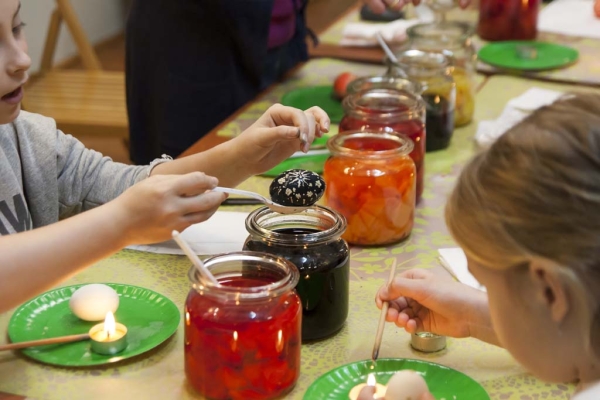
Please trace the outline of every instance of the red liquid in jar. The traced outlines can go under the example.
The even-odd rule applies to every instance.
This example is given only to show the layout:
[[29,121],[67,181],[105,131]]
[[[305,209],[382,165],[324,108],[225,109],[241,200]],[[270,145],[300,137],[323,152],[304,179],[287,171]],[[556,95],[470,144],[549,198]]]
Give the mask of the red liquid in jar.
[[480,8],[478,28],[478,34],[482,39],[492,41],[515,40],[531,40],[536,38],[537,34],[537,21],[539,4],[540,0],[480,0]]
[[[268,299],[248,300],[244,299],[237,305],[233,302],[226,302],[210,295],[201,295],[192,288],[187,299],[185,309],[186,318],[185,329],[185,370],[188,381],[200,393],[210,399],[269,399],[279,396],[291,390],[300,373],[301,320],[301,310],[300,301],[295,291],[285,293],[279,297]],[[247,288],[268,285],[272,280],[237,276],[218,281],[223,285]]]
[[416,199],[418,203],[423,191],[424,185],[425,130],[422,122],[418,120],[410,120],[394,122],[380,122],[354,118],[352,116],[346,115],[339,124],[339,132],[360,130],[377,132],[378,131],[389,133],[396,132],[403,134],[410,138],[414,144],[414,148],[410,155],[414,162],[416,167]]

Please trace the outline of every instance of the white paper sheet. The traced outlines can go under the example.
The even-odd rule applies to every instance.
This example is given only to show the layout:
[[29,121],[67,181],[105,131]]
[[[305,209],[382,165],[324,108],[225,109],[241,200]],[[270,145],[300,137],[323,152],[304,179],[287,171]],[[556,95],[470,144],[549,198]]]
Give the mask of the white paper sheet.
[[533,87],[528,90],[519,96],[510,100],[505,107],[501,115],[495,120],[483,120],[479,122],[475,136],[475,140],[479,146],[486,147],[490,145],[503,134],[522,120],[535,110],[543,106],[550,105],[564,94],[561,92]]
[[443,267],[460,282],[477,289],[485,291],[485,287],[482,286],[468,270],[468,265],[466,257],[462,249],[460,248],[445,248],[437,250],[440,255],[440,261]]
[[542,31],[562,34],[572,36],[596,38],[600,40],[600,18],[596,17],[593,10],[594,4],[594,0],[555,0],[541,10],[538,19],[538,30]]
[[[192,225],[181,233],[181,237],[189,244],[196,254],[201,255],[208,255],[217,254],[242,250],[244,242],[248,235],[248,233],[245,228],[245,221],[248,213],[238,212],[228,212],[218,211],[209,219],[201,223]],[[165,242],[149,245],[134,245],[126,248],[130,249],[154,253],[165,254],[176,254],[183,255],[184,253],[172,239]]]

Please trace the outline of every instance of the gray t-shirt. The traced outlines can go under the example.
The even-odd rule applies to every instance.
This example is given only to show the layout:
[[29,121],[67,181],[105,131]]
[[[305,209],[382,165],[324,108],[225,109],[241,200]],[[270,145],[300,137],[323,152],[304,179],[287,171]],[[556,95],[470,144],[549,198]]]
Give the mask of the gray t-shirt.
[[125,189],[147,177],[149,166],[133,166],[117,163],[97,152],[86,148],[76,139],[58,130],[54,120],[43,116],[22,111],[14,122],[0,126],[0,234],[3,235],[32,229],[50,224],[105,203],[119,196]]

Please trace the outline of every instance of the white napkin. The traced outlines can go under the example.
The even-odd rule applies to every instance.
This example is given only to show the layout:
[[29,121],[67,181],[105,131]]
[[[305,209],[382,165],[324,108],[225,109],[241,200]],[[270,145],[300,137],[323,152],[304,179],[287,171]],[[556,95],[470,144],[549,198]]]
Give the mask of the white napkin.
[[499,117],[495,120],[484,120],[479,122],[475,136],[475,140],[479,146],[486,147],[490,145],[503,134],[522,120],[532,112],[541,107],[551,104],[562,96],[562,92],[533,87],[519,96],[510,100],[507,104]]
[[[236,251],[241,251],[248,234],[245,228],[245,221],[248,213],[238,212],[229,212],[217,211],[213,216],[204,222],[192,225],[182,232],[181,236],[190,246],[195,253],[201,255],[208,255],[224,253]],[[165,254],[174,254],[183,255],[184,253],[173,240],[163,242],[149,245],[134,245],[126,248],[130,249],[154,253]]]
[[600,39],[600,18],[596,17],[593,10],[594,4],[594,0],[555,0],[541,10],[538,19],[538,30],[555,33],[573,36],[587,37]]
[[400,19],[390,22],[351,22],[346,25],[342,33],[343,36],[339,44],[342,46],[359,46],[363,47],[379,45],[375,34],[380,33],[385,41],[390,44],[397,44],[406,41],[406,30],[412,26],[419,23],[433,21],[434,16],[429,8],[422,4],[415,8],[417,18],[407,19]]
[[462,249],[460,248],[446,248],[437,250],[440,255],[440,262],[445,269],[457,280],[462,283],[480,290],[486,291],[485,287],[482,286],[468,270],[468,265],[466,257]]

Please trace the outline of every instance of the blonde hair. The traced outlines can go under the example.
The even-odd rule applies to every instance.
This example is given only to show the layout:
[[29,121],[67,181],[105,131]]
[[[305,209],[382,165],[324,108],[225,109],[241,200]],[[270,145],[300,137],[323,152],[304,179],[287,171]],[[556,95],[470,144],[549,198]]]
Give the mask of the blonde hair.
[[446,222],[456,241],[475,262],[488,267],[505,268],[529,262],[533,258],[544,258],[557,264],[562,275],[575,285],[589,307],[590,344],[596,355],[600,355],[600,321],[598,306],[600,298],[600,94],[573,94],[565,97],[551,105],[539,109],[501,137],[486,151],[479,154],[464,168],[446,206]]

